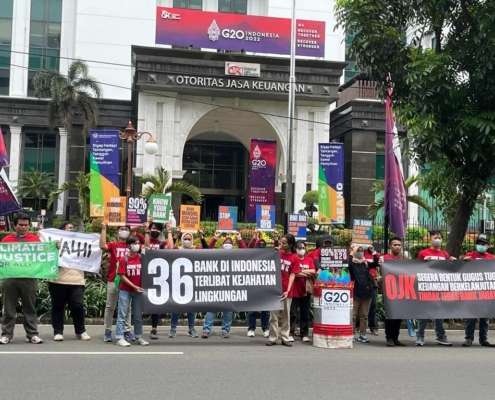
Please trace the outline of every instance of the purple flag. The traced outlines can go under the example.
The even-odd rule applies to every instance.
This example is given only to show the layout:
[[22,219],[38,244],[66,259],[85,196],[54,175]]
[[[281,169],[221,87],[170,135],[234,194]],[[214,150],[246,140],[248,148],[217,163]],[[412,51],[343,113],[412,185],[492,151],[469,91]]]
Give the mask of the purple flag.
[[8,157],[6,148],[1,127],[0,128],[0,168],[3,167],[7,166],[9,162],[8,161]]
[[0,171],[0,215],[6,215],[21,209],[20,205],[9,183],[8,178],[3,168],[1,168]]
[[407,204],[402,167],[400,147],[397,129],[392,104],[392,97],[393,91],[390,87],[387,92],[387,97],[385,103],[386,113],[385,150],[385,195],[384,200],[385,214],[389,221],[389,226],[392,232],[400,238],[404,238],[405,234]]

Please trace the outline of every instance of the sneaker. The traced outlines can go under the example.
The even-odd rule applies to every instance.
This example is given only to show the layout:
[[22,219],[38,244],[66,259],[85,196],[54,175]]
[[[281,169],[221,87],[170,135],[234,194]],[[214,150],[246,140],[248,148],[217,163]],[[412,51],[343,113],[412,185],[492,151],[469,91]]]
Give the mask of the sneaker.
[[53,340],[57,342],[64,341],[64,338],[62,334],[55,334],[53,338]]
[[473,343],[473,340],[471,339],[465,339],[464,344],[463,342],[462,347],[471,347]]
[[264,330],[263,333],[263,337],[265,338],[269,338],[269,330]]
[[157,329],[153,328],[152,328],[150,332],[150,336],[149,334],[151,340],[155,340],[159,339],[157,332]]
[[310,338],[307,336],[303,336],[302,338],[302,342],[306,343],[309,342],[310,342]]
[[105,330],[104,337],[103,341],[106,342],[110,342],[114,341],[112,339],[112,331],[110,330]]
[[146,341],[146,340],[141,337],[140,337],[136,339],[136,341],[139,345],[144,346],[148,346],[149,344],[150,343]]
[[124,338],[122,338],[118,340],[116,344],[119,346],[124,347],[129,347],[132,345]]
[[395,346],[402,347],[406,347],[406,344],[403,343],[398,340],[395,340],[394,342]]
[[443,346],[452,346],[452,343],[449,342],[446,337],[440,337],[442,338],[437,338],[436,341],[437,344]]
[[386,342],[386,346],[389,347],[394,347],[395,345],[395,344],[394,340],[390,339],[387,339]]
[[201,338],[206,339],[210,338],[209,337],[209,332],[205,330],[203,330],[201,337]]
[[480,341],[480,346],[485,347],[495,347],[495,344],[493,344],[487,341],[482,341],[481,343]]
[[76,335],[76,336],[78,340],[87,341],[91,340],[91,337],[86,331],[80,334],[81,335]]
[[287,347],[291,347],[294,345],[290,342],[286,341],[282,341],[282,345]]
[[128,331],[124,333],[124,337],[126,341],[131,342],[137,341],[136,340],[135,334],[130,331]]
[[247,337],[255,337],[255,331],[253,330],[248,330],[247,333]]
[[230,332],[223,330],[221,332],[221,337],[225,339],[229,338],[230,336]]
[[365,335],[360,335],[357,340],[359,341],[357,342],[364,343],[368,343],[369,341],[368,337]]
[[29,338],[26,338],[26,342],[28,343],[35,344],[39,344],[43,343],[43,341],[39,336],[35,335]]
[[291,336],[289,336],[288,341],[289,342],[291,343],[294,342],[294,338],[291,334]]
[[0,344],[9,344],[11,340],[10,338],[6,336],[2,336],[0,339]]
[[194,327],[188,330],[188,335],[192,338],[198,338],[199,336],[197,332]]
[[272,346],[277,345],[277,342],[275,341],[270,340],[266,342],[265,345],[268,346]]
[[176,329],[172,328],[171,328],[168,335],[169,338],[175,338],[176,336]]
[[425,343],[424,338],[419,336],[416,336],[416,346],[421,347],[423,347]]
[[370,331],[371,335],[375,336],[379,336],[378,329],[370,329]]

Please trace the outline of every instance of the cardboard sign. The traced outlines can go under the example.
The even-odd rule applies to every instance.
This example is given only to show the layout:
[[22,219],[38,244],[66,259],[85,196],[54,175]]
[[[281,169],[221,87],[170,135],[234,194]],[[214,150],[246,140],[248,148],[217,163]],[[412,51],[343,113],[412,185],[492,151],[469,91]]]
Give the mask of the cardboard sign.
[[139,197],[129,197],[127,204],[127,224],[130,226],[141,226],[147,222],[147,202],[145,198]]
[[322,247],[320,250],[320,268],[324,269],[343,268],[348,266],[348,253],[346,248],[326,248]]
[[112,197],[105,203],[104,214],[104,223],[110,226],[121,226],[126,225],[126,208],[127,202],[125,196],[120,196],[118,197]]
[[265,205],[257,204],[256,207],[256,229],[259,231],[275,231],[275,205]]
[[165,223],[169,222],[170,218],[170,213],[172,206],[172,198],[170,193],[166,194],[154,194],[150,197],[149,202],[149,216],[152,221],[158,223]]
[[180,226],[181,232],[197,232],[200,228],[200,215],[201,207],[192,205],[180,205]]
[[307,216],[303,214],[289,214],[288,219],[288,233],[293,235],[298,240],[306,240]]
[[218,217],[218,231],[225,232],[230,232],[237,231],[238,213],[238,207],[234,206],[219,206]]
[[372,220],[354,219],[353,221],[352,242],[357,245],[366,246],[372,245]]

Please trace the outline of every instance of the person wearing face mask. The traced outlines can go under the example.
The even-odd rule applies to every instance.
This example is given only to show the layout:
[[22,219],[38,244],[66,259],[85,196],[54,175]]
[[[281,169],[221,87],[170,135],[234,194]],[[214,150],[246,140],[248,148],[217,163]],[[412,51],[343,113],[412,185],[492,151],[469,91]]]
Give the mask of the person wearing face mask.
[[303,342],[309,342],[309,328],[310,306],[313,285],[313,281],[316,274],[316,268],[312,258],[307,255],[306,249],[306,245],[304,241],[297,241],[296,246],[296,255],[294,258],[294,267],[300,271],[295,276],[293,288],[291,308],[291,318],[290,325],[291,337],[294,337],[295,327],[295,316],[298,309],[299,311],[300,334]]
[[[441,248],[442,244],[442,232],[435,230],[430,232],[431,247],[421,250],[418,255],[417,259],[424,261],[451,260],[455,260],[455,258],[450,256],[449,253]],[[444,346],[452,346],[452,345],[447,338],[442,319],[434,320],[436,336],[436,344]],[[425,331],[428,321],[429,320],[419,320],[418,329],[416,333],[416,345],[420,347],[424,346],[424,341]]]
[[[118,228],[117,237],[117,241],[107,242],[107,229],[106,224],[103,223],[100,238],[100,245],[101,249],[108,252],[109,256],[109,263],[107,275],[107,295],[104,316],[104,324],[105,328],[104,337],[104,342],[112,342],[112,332],[113,316],[117,305],[118,297],[118,288],[115,287],[115,280],[117,268],[117,260],[127,255],[128,247],[126,242],[130,235],[130,228],[127,226],[122,226]],[[129,313],[125,334],[127,339],[132,340],[131,328],[131,318]]]
[[[488,252],[489,244],[488,238],[484,234],[480,234],[476,241],[475,250],[466,253],[463,258],[464,261],[479,260],[495,260],[495,255]],[[488,341],[488,332],[489,324],[487,318],[479,318],[479,340],[480,346],[487,347],[493,347],[495,346]],[[476,324],[477,319],[465,319],[465,341],[462,346],[465,347],[470,347],[473,343]]]
[[138,344],[146,347],[149,343],[142,338],[143,332],[142,309],[142,297],[144,292],[141,281],[141,244],[139,239],[135,236],[130,236],[126,241],[129,251],[125,256],[118,259],[117,266],[117,273],[120,277],[118,307],[118,314],[116,328],[116,333],[117,345],[128,348],[131,344],[125,339],[124,332],[127,316],[131,308],[132,312],[132,317],[134,325],[134,335]]
[[[233,317],[233,311],[225,311],[221,314],[223,314],[221,335],[222,338],[226,339],[230,337],[230,331],[232,323]],[[212,331],[213,327],[214,320],[216,313],[212,312],[207,312],[205,316],[201,338],[205,339],[209,338]],[[234,243],[231,237],[227,236],[221,245],[221,249],[226,250],[232,250],[234,247]],[[209,248],[212,249],[216,248],[217,243],[220,238],[220,232],[216,231],[214,236],[211,240],[209,244]],[[237,231],[236,237],[236,241],[239,248],[246,248],[246,245],[242,238],[241,234]]]
[[[85,287],[85,279],[84,272],[80,270],[71,268],[59,267],[59,276],[56,280],[47,282],[51,300],[51,320],[54,333],[53,340],[58,342],[64,340],[63,332],[64,330],[64,315],[65,307],[67,304],[70,310],[76,336],[78,340],[89,341],[91,338],[86,331],[85,324],[85,312],[83,299]],[[71,222],[66,222],[59,228],[66,231],[74,231],[74,226]]]
[[371,334],[378,337],[378,325],[376,317],[376,307],[378,286],[377,283],[378,277],[379,257],[378,253],[372,245],[366,247],[364,252],[364,256],[368,264],[369,272],[373,279],[373,291],[370,304],[368,316],[368,326]]

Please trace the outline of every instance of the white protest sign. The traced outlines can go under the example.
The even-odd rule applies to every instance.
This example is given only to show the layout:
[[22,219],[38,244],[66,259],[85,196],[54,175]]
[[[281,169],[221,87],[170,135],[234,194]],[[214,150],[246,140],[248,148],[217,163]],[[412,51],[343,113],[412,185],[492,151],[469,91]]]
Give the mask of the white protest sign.
[[351,324],[351,291],[347,289],[323,289],[321,295],[320,301],[321,301],[322,324],[335,325],[347,325]]
[[58,229],[50,228],[48,229],[43,229],[39,231],[40,237],[42,241],[56,241],[60,243],[59,248],[59,266],[67,268],[75,269],[93,273],[100,273],[102,253],[99,244],[100,238],[100,234],[90,234],[60,230]]

